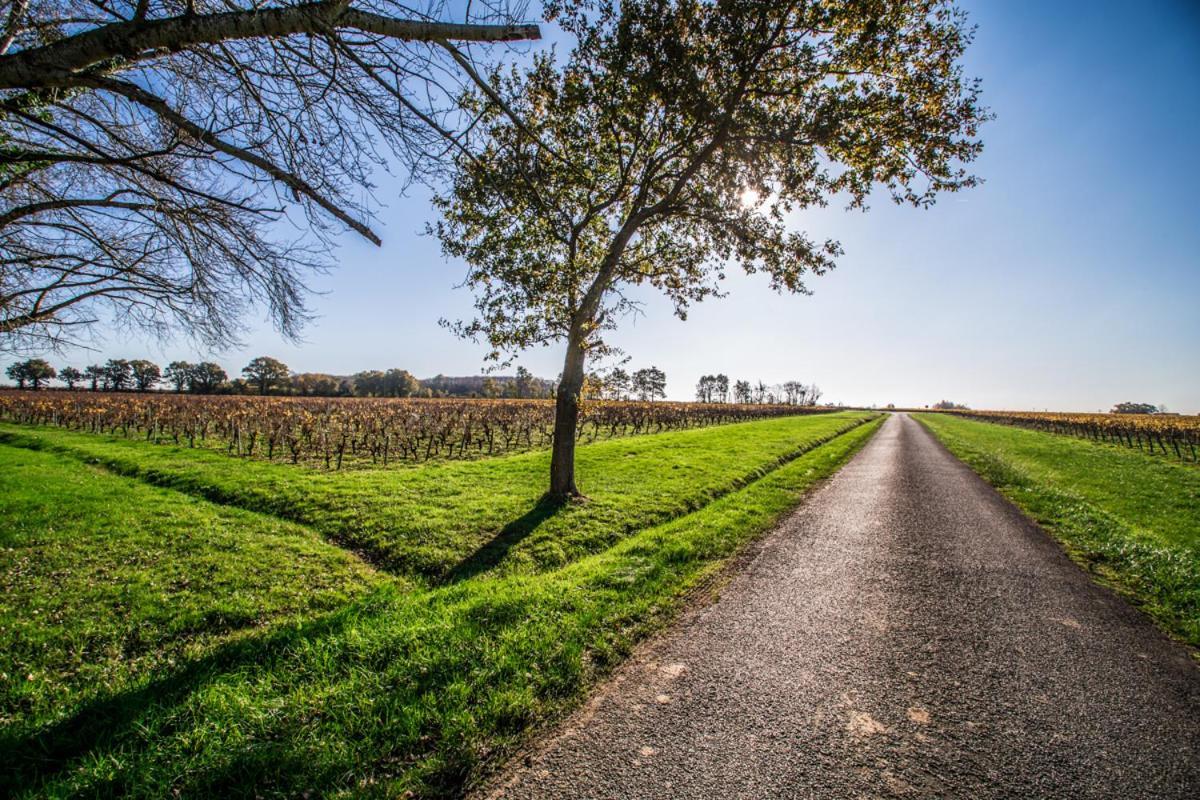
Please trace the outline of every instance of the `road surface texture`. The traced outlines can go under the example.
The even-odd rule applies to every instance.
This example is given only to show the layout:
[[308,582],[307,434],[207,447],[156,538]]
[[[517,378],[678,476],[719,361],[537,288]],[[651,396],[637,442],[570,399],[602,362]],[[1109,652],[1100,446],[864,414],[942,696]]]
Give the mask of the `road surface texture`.
[[1093,583],[1053,542],[907,416],[894,415],[857,456],[766,540],[714,603],[687,613],[678,625],[643,648],[575,715],[479,793],[484,796],[518,798],[835,798],[910,796],[990,798],[1200,798],[1200,670],[1183,647],[1170,641],[1114,593]]

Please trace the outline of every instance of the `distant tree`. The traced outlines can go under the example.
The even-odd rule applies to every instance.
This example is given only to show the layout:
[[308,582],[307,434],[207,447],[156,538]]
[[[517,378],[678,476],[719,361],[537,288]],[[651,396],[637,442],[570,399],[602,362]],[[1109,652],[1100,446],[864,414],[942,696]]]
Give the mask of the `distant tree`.
[[605,390],[605,386],[604,377],[599,373],[594,371],[588,373],[585,377],[584,385],[581,394],[582,398],[588,400],[598,400],[603,398]]
[[1160,408],[1154,404],[1130,402],[1121,402],[1112,407],[1111,413],[1120,414],[1152,414],[1160,412]]
[[420,383],[417,378],[405,370],[391,367],[384,375],[383,386],[385,395],[391,397],[410,397],[420,390]]
[[247,380],[257,387],[260,395],[266,395],[273,386],[287,381],[290,375],[290,371],[286,364],[272,357],[260,356],[252,360],[242,371]]
[[107,374],[103,366],[97,365],[90,365],[84,369],[84,378],[89,381],[91,391],[98,391],[102,385],[107,389]]
[[652,401],[665,397],[665,391],[666,377],[664,372],[656,367],[652,366],[634,372],[631,378],[631,388],[638,396],[641,401]]
[[25,389],[29,378],[26,362],[17,362],[10,365],[6,370],[6,375],[12,380],[16,381],[19,389]]
[[500,396],[501,391],[501,387],[494,378],[488,377],[483,381],[481,391],[484,398],[495,398]]
[[822,390],[814,383],[808,386],[804,397],[801,401],[801,404],[807,406],[815,406],[819,401],[823,394]]
[[805,394],[806,388],[800,381],[787,381],[782,386],[784,401],[788,404],[797,404],[802,400]]
[[729,401],[730,382],[728,376],[724,374],[717,374],[714,378],[714,401],[724,403]]
[[67,366],[59,370],[58,376],[67,386],[68,390],[73,390],[76,384],[84,378],[84,374],[79,370],[71,366]]
[[385,374],[378,370],[368,370],[357,373],[352,377],[354,388],[354,394],[361,397],[384,396]]
[[202,362],[191,368],[189,376],[189,387],[191,391],[200,394],[211,394],[221,387],[228,379],[227,373],[217,364],[210,362]]
[[297,394],[308,396],[335,396],[339,393],[340,385],[339,379],[331,375],[316,373],[301,373],[290,377],[290,385]]
[[621,400],[625,398],[631,387],[631,379],[628,373],[623,369],[618,367],[611,370],[606,379],[606,384],[609,397],[614,400]]
[[124,391],[132,382],[132,369],[129,361],[124,359],[111,359],[104,365],[104,371],[107,382],[107,387],[113,391]]
[[734,384],[733,394],[735,402],[741,404],[747,404],[751,402],[752,396],[752,389],[751,385],[748,381],[740,380]]
[[967,405],[946,400],[942,400],[932,405],[932,408],[936,410],[953,410],[957,409],[964,410],[968,409]]
[[752,393],[752,402],[759,404],[763,403],[766,397],[767,391],[767,387],[763,381],[759,380],[754,386]]
[[518,366],[516,373],[515,381],[516,395],[520,398],[528,398],[533,396],[533,375],[523,366]]
[[153,388],[162,378],[160,367],[156,364],[150,361],[142,359],[130,360],[130,367],[134,383],[139,392],[146,392]]
[[164,373],[165,377],[174,386],[176,393],[181,393],[187,389],[192,379],[192,372],[194,368],[191,363],[184,361],[173,361],[167,367]]

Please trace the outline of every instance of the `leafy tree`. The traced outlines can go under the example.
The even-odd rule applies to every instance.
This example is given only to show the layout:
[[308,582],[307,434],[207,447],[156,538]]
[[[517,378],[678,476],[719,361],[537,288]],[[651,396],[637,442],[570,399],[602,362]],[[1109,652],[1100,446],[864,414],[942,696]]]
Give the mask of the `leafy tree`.
[[201,362],[192,368],[189,375],[189,386],[191,391],[200,394],[211,394],[221,387],[228,379],[227,373],[217,364],[210,362]]
[[516,371],[515,384],[516,396],[519,398],[529,398],[533,396],[533,377],[529,370],[523,366],[519,366]]
[[52,379],[55,375],[54,369],[42,359],[32,359],[12,364],[6,369],[6,373],[9,378],[16,381],[19,389],[26,389],[26,383],[31,383],[34,390],[39,389],[42,381]]
[[734,398],[736,403],[743,404],[751,403],[752,393],[751,385],[748,381],[740,380],[735,383],[734,390]]
[[190,384],[193,367],[191,363],[184,361],[174,361],[169,364],[165,370],[164,375],[168,381],[172,383],[177,393],[182,393]]
[[641,401],[652,401],[665,397],[665,391],[666,377],[664,372],[656,367],[652,367],[636,370],[631,377],[631,388],[638,396]]
[[308,396],[335,396],[340,392],[340,379],[330,375],[317,373],[302,373],[291,377],[290,384],[298,394]]
[[84,377],[89,381],[91,391],[95,392],[99,390],[101,383],[107,390],[107,374],[104,367],[99,365],[90,365],[84,369]]
[[716,395],[716,376],[710,375],[704,375],[699,380],[696,387],[696,401],[703,403],[713,403]]
[[713,392],[714,396],[714,401],[724,403],[728,401],[730,387],[728,375],[722,374],[717,374],[714,378]]
[[625,398],[630,388],[630,375],[623,369],[618,367],[611,370],[606,379],[606,384],[610,399],[620,400]]
[[257,386],[260,395],[265,395],[274,386],[286,381],[290,375],[290,371],[286,364],[272,357],[260,356],[252,360],[242,371],[247,380]]
[[146,392],[153,388],[162,378],[160,367],[156,364],[150,361],[142,359],[130,360],[130,367],[134,383],[139,392]]
[[557,499],[577,495],[574,461],[579,398],[588,356],[606,352],[603,334],[634,307],[624,288],[648,284],[665,293],[683,318],[691,304],[714,294],[730,261],[749,272],[765,272],[778,291],[805,292],[804,276],[825,273],[841,250],[836,241],[816,242],[785,224],[791,213],[838,195],[863,208],[875,186],[888,190],[897,201],[925,207],[942,191],[954,191],[977,182],[963,167],[979,153],[977,126],[986,115],[977,104],[978,85],[964,79],[958,61],[971,37],[963,15],[947,0],[799,3],[746,0],[600,0],[595,10],[566,8],[557,19],[577,43],[562,65],[545,55],[523,73],[496,81],[521,124],[495,110],[483,114],[479,149],[458,159],[452,188],[434,200],[445,218],[436,228],[446,254],[467,261],[477,316],[453,326],[462,336],[486,338],[496,359],[540,343],[565,342],[564,365],[558,391],[549,494]]
[[384,377],[384,383],[385,393],[390,397],[407,397],[415,395],[420,389],[420,383],[417,378],[404,369],[393,368],[387,370]]
[[26,374],[34,390],[39,390],[44,382],[56,378],[56,370],[45,360],[38,358],[34,358],[25,361]]
[[28,380],[28,376],[26,370],[25,362],[17,362],[7,366],[6,374],[8,378],[17,382],[19,389],[24,389]]
[[106,388],[116,391],[122,391],[132,383],[132,369],[129,361],[124,359],[111,359],[103,366]]
[[66,384],[68,389],[73,390],[76,384],[81,381],[85,377],[83,372],[71,366],[67,366],[59,370],[58,377]]
[[353,377],[354,394],[361,397],[381,396],[385,395],[385,373],[378,370],[357,372]]
[[[215,345],[234,341],[248,303],[261,302],[283,334],[294,335],[306,319],[306,274],[328,264],[327,248],[334,232],[346,227],[378,245],[380,237],[370,228],[369,177],[388,152],[416,178],[436,170],[451,138],[470,131],[471,117],[454,111],[452,98],[481,75],[454,43],[538,38],[537,25],[518,25],[504,0],[479,5],[411,4],[396,0],[287,2],[164,0],[10,0],[0,22],[0,137],[5,151],[0,173],[0,345],[56,345],[109,310],[153,332],[178,326]],[[308,214],[312,235],[299,241],[278,240],[279,220]]]
[[1154,404],[1129,402],[1123,402],[1117,404],[1112,408],[1111,413],[1124,414],[1152,414],[1160,412],[1160,408]]

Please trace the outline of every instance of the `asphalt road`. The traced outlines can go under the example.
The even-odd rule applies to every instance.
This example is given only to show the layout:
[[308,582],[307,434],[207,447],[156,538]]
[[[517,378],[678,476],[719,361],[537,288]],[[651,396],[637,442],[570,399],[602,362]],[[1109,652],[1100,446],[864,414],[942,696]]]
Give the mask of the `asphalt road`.
[[1093,583],[1047,536],[940,446],[917,422],[899,414],[888,421],[864,450],[773,533],[712,604],[688,612],[677,626],[644,647],[589,703],[481,794],[513,798],[836,798],[910,796],[992,798],[1200,798],[1200,670],[1186,651],[1110,591]]

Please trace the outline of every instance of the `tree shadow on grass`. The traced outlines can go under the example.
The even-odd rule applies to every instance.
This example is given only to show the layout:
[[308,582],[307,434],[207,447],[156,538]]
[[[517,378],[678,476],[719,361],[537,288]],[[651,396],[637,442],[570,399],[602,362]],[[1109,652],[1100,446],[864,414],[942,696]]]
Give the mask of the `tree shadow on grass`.
[[543,495],[532,508],[520,517],[508,523],[493,537],[455,565],[445,576],[445,583],[454,583],[471,578],[491,569],[501,562],[511,549],[531,534],[547,520],[568,508],[574,501]]
[[[33,732],[24,731],[0,735],[0,796],[7,797],[42,785],[74,766],[78,759],[113,748],[128,748],[130,737],[137,738],[143,730],[143,720],[157,708],[177,707],[185,703],[189,695],[207,682],[246,666],[263,664],[279,653],[301,641],[334,635],[352,619],[352,615],[338,611],[296,627],[288,627],[257,638],[233,642],[189,663],[178,671],[134,689],[90,702],[68,718]],[[97,791],[103,794],[122,794],[119,782]]]

